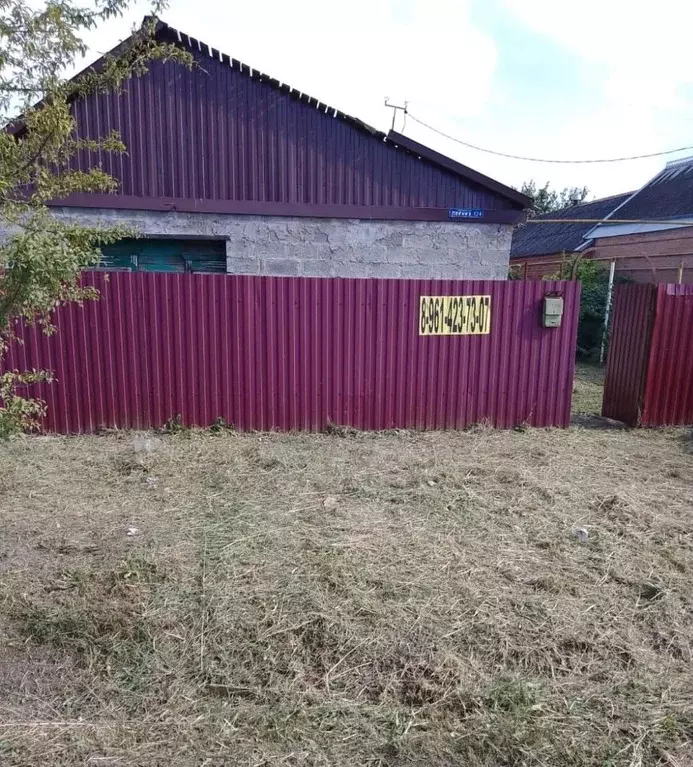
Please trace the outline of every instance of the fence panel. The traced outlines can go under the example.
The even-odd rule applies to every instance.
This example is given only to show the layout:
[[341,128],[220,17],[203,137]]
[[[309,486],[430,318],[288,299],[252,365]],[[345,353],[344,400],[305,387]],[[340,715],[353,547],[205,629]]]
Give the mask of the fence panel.
[[664,284],[657,286],[657,295],[654,326],[652,334],[644,402],[641,421],[643,425],[682,425],[693,424],[693,285]]
[[[9,364],[18,369],[51,368],[58,379],[31,392],[47,400],[46,430],[64,433],[87,432],[105,428],[156,428],[179,414],[184,425],[208,426],[218,418],[243,430],[323,430],[329,423],[364,429],[418,428],[427,429],[462,428],[481,421],[503,429],[525,423],[536,426],[569,425],[580,285],[566,282],[524,282],[326,279],[142,273],[88,273],[83,280],[101,291],[101,300],[56,310],[57,334],[47,337],[31,327],[24,330],[26,344],[14,347]],[[490,296],[490,333],[483,335],[420,335],[421,296]],[[543,296],[556,291],[565,297],[565,310],[561,328],[542,328]],[[448,329],[457,327],[450,313]]]
[[656,286],[649,284],[622,284],[615,286],[613,300],[613,316],[610,336],[602,411],[604,416],[633,425],[640,423],[645,392],[645,386],[656,295]]
[[633,425],[657,426],[693,424],[693,285],[661,284],[657,285],[619,285],[615,293],[613,326],[606,380],[603,414]]

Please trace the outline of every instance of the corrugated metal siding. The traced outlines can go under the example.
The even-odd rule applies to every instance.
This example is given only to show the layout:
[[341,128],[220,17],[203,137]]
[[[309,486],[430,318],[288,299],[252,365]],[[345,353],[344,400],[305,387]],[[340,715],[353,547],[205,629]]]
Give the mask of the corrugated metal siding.
[[[366,429],[412,428],[425,429],[462,428],[484,420],[497,427],[513,427],[524,422],[536,426],[568,426],[570,414],[579,295],[578,283],[319,279],[135,273],[87,274],[84,279],[102,292],[101,301],[60,308],[55,314],[59,333],[49,337],[27,328],[25,345],[14,347],[11,363],[20,368],[51,368],[58,382],[36,389],[49,405],[46,429],[64,433],[91,431],[104,427],[133,428],[159,427],[180,413],[184,424],[206,426],[219,417],[241,429],[321,430],[331,423]],[[420,295],[471,295],[492,295],[491,334],[486,336],[418,336]],[[565,294],[565,316],[560,330],[541,327],[542,297],[555,289]]]
[[634,425],[659,426],[693,424],[693,286],[673,284],[667,285],[643,285],[620,285],[615,289],[614,315],[606,379],[603,415]]
[[642,419],[643,425],[680,425],[693,424],[693,286],[672,284],[657,286],[656,318],[653,329]]
[[652,285],[642,284],[638,285],[616,285],[614,291],[613,316],[611,329],[602,413],[606,417],[622,421],[631,425],[639,425],[643,404],[656,294],[656,288]]
[[348,118],[313,100],[309,104],[300,94],[264,76],[251,75],[247,67],[205,47],[193,53],[199,65],[190,70],[174,62],[153,62],[147,75],[128,82],[123,93],[97,93],[74,103],[73,111],[81,137],[99,138],[116,129],[127,146],[127,154],[81,151],[76,158],[76,167],[85,170],[99,165],[119,181],[118,194],[128,197],[278,203],[371,207],[430,208],[469,207],[491,210],[512,210],[511,201],[402,150]]

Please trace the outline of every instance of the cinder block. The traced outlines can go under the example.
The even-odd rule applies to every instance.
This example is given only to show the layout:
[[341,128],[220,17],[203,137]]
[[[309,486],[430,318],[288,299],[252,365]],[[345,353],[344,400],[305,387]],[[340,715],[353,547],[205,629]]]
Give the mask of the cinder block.
[[435,279],[439,276],[438,271],[439,267],[419,264],[420,265],[402,265],[400,268],[399,277],[407,279]]
[[285,252],[288,257],[296,258],[303,261],[330,261],[335,258],[328,244],[321,242],[309,243],[301,242],[297,243],[287,244]]
[[283,259],[269,259],[261,261],[261,273],[265,275],[284,276],[297,276],[301,274],[301,262],[295,260]]
[[363,278],[367,276],[365,272],[365,266],[366,265],[347,261],[348,262],[334,262],[334,277],[351,278]]
[[260,262],[256,259],[228,257],[227,255],[227,273],[232,274],[242,274],[255,275],[260,274]]
[[337,274],[338,266],[343,266],[333,261],[321,261],[311,260],[303,263],[302,276],[311,277],[326,277],[343,276]]
[[507,275],[512,226],[504,225],[439,221],[380,221],[370,220],[234,215],[76,208],[54,209],[55,216],[94,225],[104,221],[109,224],[120,223],[135,228],[145,236],[227,237],[227,257],[246,273],[289,274],[337,274],[350,277],[397,277],[402,274],[424,278],[455,274],[463,278],[492,278]]
[[416,248],[408,247],[389,248],[384,254],[386,262],[396,264],[407,264],[411,265],[418,264],[426,264],[426,252]]
[[376,263],[372,263],[367,265],[366,266],[366,277],[379,278],[397,278],[401,277],[401,268],[398,264]]
[[453,279],[457,280],[478,278],[479,267],[465,262],[464,263],[455,265],[442,265],[440,268],[440,279]]

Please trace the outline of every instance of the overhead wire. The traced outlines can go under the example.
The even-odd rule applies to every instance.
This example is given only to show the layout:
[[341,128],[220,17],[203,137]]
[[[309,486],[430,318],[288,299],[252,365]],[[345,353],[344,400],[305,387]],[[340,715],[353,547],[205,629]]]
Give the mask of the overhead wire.
[[586,164],[613,163],[661,157],[681,152],[693,150],[693,145],[667,150],[636,155],[611,158],[570,160],[539,158],[512,154],[482,147],[455,137],[429,124],[407,111],[409,118],[420,125],[445,138],[468,148],[489,154],[506,158],[531,162],[554,164]]

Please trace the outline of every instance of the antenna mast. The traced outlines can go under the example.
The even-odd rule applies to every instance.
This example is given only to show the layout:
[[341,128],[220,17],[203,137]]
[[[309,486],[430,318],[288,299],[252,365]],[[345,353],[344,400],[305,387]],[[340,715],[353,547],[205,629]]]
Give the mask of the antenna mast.
[[406,125],[406,116],[408,112],[408,101],[405,101],[403,106],[397,105],[390,102],[389,97],[385,97],[384,104],[393,110],[392,117],[392,121],[391,130],[394,131],[395,129],[395,124],[396,116],[398,109],[404,113],[404,121],[402,131]]

